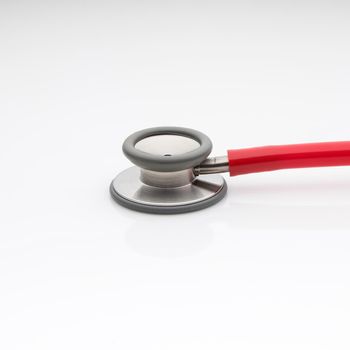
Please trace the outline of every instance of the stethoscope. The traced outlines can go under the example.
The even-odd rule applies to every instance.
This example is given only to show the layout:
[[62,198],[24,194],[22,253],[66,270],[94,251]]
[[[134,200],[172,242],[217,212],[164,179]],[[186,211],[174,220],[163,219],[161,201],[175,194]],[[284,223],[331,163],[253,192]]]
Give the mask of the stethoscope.
[[118,203],[127,208],[148,213],[169,214],[189,212],[209,207],[222,199],[227,191],[227,185],[225,179],[217,173],[228,172],[232,176],[284,169],[350,165],[350,142],[332,142],[269,146],[252,148],[228,150],[227,155],[208,158],[212,148],[212,144],[209,138],[201,132],[191,129],[179,127],[157,127],[139,131],[129,136],[123,143],[123,151],[125,155],[135,166],[125,170],[115,177],[110,186],[111,195]]

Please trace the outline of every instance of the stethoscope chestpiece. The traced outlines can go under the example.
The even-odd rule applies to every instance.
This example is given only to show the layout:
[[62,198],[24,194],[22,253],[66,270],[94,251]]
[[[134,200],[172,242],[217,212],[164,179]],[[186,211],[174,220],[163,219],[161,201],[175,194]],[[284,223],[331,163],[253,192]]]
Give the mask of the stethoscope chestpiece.
[[195,169],[206,160],[212,149],[212,144],[209,138],[201,132],[192,129],[177,127],[157,127],[139,131],[129,136],[123,144],[123,151],[125,155],[135,166],[127,169],[119,174],[111,183],[110,190],[112,197],[120,204],[130,209],[144,212],[162,214],[171,214],[188,212],[206,208],[216,203],[224,197],[228,188],[223,177],[216,174],[211,174],[203,176],[198,174]]

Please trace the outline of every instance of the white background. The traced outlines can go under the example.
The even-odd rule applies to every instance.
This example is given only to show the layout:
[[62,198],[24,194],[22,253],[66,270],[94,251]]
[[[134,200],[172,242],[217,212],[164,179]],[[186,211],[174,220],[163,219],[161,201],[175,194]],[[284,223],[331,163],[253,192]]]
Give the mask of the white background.
[[138,129],[162,125],[175,125],[196,128],[212,137],[215,155],[224,154],[227,148],[289,143],[350,139],[350,7],[347,1],[76,1],[0,1],[0,348],[5,350],[20,349],[119,349],[123,350],[214,349],[350,349],[350,168],[299,170],[253,175],[228,179],[229,191],[227,197],[214,207],[200,212],[174,216],[155,216],[128,211],[113,202],[108,193],[109,183],[118,172],[130,165],[120,150],[124,138]]

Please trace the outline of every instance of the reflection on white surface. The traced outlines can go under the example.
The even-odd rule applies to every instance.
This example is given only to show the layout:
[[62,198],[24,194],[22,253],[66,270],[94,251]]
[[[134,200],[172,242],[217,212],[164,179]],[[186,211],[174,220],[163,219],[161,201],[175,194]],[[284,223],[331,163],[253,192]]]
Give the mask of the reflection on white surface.
[[171,225],[168,217],[144,218],[141,220],[135,220],[126,231],[125,235],[127,244],[136,252],[143,255],[165,258],[172,258],[189,256],[198,254],[209,247],[212,241],[213,232],[211,219],[203,221],[202,217],[195,213],[189,213],[171,218]]
[[229,189],[228,206],[225,207],[227,224],[237,229],[298,230],[302,229],[327,231],[342,230],[349,231],[350,199],[350,182],[348,177],[349,169],[332,169],[315,170],[293,171],[260,175],[256,174],[252,179],[238,179],[234,178],[229,181]]

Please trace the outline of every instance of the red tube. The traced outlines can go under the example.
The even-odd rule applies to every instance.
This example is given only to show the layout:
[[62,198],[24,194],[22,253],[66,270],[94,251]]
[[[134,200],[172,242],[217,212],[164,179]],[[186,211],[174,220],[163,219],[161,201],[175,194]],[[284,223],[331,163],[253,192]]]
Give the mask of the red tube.
[[345,142],[332,142],[273,146],[269,146],[228,151],[229,167],[231,176],[284,169],[319,167],[342,166],[350,165],[350,141]]

